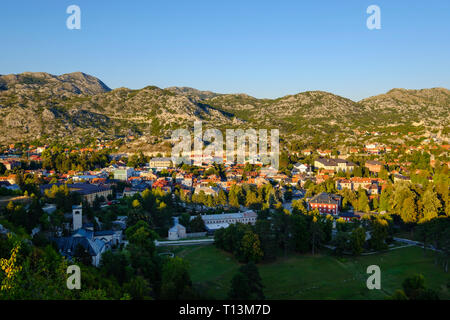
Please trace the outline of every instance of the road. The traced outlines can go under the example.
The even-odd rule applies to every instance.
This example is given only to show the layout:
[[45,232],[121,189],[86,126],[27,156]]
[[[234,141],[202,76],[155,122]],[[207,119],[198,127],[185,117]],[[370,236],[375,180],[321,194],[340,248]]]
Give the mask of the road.
[[[421,242],[411,240],[402,238],[398,238],[394,237],[393,239],[396,241],[397,241],[409,244],[410,245],[414,245],[419,246],[423,248],[424,246],[425,245]],[[441,250],[437,249],[434,246],[430,245],[429,245],[425,248],[431,250],[441,252]]]

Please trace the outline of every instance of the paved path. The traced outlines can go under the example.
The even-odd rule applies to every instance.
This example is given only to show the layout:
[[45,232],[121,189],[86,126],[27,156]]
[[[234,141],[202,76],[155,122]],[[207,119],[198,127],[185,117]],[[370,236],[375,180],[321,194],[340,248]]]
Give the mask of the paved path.
[[392,247],[385,250],[380,251],[376,251],[370,252],[361,253],[361,255],[368,255],[380,253],[387,251],[388,251],[404,248],[413,246],[413,244],[407,244],[405,245],[396,247]]
[[157,254],[160,256],[170,256],[172,258],[175,256],[174,253],[170,252],[164,252]]
[[[380,253],[392,250],[409,247],[414,245],[416,244],[407,244],[405,245],[396,247],[392,247],[385,250],[380,251],[366,252],[361,253],[361,255],[368,255]],[[329,249],[333,250],[337,247],[329,245],[328,245],[322,245],[325,247]],[[352,253],[350,252],[343,252],[343,253],[348,255],[352,255]]]
[[[399,238],[394,237],[393,239],[396,241],[397,241],[409,244],[410,245],[414,245],[419,246],[423,248],[424,246],[425,245],[421,242],[415,241],[409,239]],[[430,245],[429,245],[425,248],[431,250],[441,252],[441,250],[437,249],[434,246]]]
[[213,237],[209,239],[205,239],[189,240],[183,240],[163,241],[159,241],[155,240],[155,245],[158,246],[176,246],[191,245],[212,244],[214,241]]

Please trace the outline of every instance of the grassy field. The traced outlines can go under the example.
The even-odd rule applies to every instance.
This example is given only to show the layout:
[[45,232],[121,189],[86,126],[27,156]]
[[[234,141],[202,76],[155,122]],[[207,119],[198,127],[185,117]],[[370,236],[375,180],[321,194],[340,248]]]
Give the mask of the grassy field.
[[[450,299],[450,293],[447,285],[450,281],[450,273],[446,273],[439,266],[435,266],[433,255],[430,251],[424,256],[423,249],[416,247],[408,247],[368,256],[340,258],[325,254],[313,256],[309,255],[291,255],[286,258],[278,258],[275,262],[258,265],[265,289],[266,299],[383,299],[401,287],[402,281],[407,277],[416,273],[422,273],[425,277],[426,285],[438,291],[441,299]],[[164,248],[163,251],[170,251],[190,262],[191,278],[195,287],[211,298],[221,299],[226,298],[230,282],[240,265],[231,255],[216,248],[212,245]],[[369,265],[379,265],[381,270],[381,290],[369,290],[366,286],[367,277],[366,270]]]

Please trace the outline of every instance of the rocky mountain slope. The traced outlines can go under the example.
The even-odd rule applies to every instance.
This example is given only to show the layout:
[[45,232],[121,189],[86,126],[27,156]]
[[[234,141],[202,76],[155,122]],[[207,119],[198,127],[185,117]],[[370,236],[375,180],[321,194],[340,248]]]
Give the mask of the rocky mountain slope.
[[57,76],[42,72],[24,72],[26,73],[18,74],[0,75],[0,90],[4,91],[6,90],[19,95],[25,95],[29,93],[36,93],[44,95],[51,95],[59,97],[67,97],[80,94],[91,95],[111,91],[111,89],[98,79],[92,76],[79,72],[70,73]]
[[171,131],[179,127],[192,128],[194,120],[202,120],[205,127],[213,127],[221,129],[233,127],[278,128],[284,137],[293,140],[309,140],[318,142],[325,139],[341,142],[350,137],[355,128],[364,129],[380,128],[398,125],[419,125],[429,128],[447,128],[449,123],[450,91],[443,88],[416,90],[394,89],[385,94],[372,97],[356,102],[330,93],[319,91],[304,92],[275,99],[259,99],[243,94],[221,94],[184,87],[161,88],[149,86],[139,90],[120,88],[112,90],[97,78],[78,72],[57,76],[44,73],[27,73],[0,76],[0,144],[34,140],[45,141],[62,140],[67,142],[86,143],[101,139],[115,139],[131,136],[138,137],[141,144],[158,142],[170,137]]
[[222,95],[217,93],[209,91],[203,91],[188,87],[169,87],[165,89],[176,94],[184,95],[199,100],[213,98]]
[[434,88],[432,89],[413,90],[399,89],[393,89],[386,93],[365,99],[360,102],[368,110],[379,116],[377,118],[396,116],[393,120],[407,124],[407,123],[414,122],[440,126],[448,126],[450,122],[450,90],[443,88]]

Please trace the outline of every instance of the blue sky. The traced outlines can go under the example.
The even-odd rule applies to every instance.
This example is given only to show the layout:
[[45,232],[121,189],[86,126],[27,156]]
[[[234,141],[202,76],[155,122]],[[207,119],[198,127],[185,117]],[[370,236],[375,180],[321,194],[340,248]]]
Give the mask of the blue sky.
[[[2,32],[0,60],[0,74],[41,71],[57,74],[80,71],[96,76],[112,88],[125,87],[136,89],[151,85],[162,87],[175,86],[187,86],[224,93],[246,93],[259,98],[273,98],[309,90],[324,90],[356,100],[385,92],[396,87],[411,88],[450,87],[450,0],[408,1],[400,0],[290,1],[180,0],[162,1],[83,1],[79,0],[31,1],[14,0],[2,3],[0,10],[0,25]],[[66,7],[76,3],[81,9],[81,30],[66,29]],[[370,30],[366,28],[367,6],[377,4],[381,9],[381,30]]]

